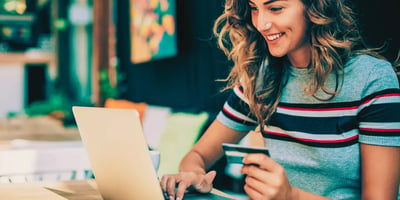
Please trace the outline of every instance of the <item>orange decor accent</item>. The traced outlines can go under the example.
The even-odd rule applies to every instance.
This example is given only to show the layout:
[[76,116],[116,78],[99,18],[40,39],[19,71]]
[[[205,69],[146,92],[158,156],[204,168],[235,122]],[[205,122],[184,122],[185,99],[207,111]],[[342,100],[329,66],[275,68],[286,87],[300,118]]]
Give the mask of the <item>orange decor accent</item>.
[[133,109],[137,110],[140,116],[141,121],[143,121],[145,111],[147,107],[147,103],[141,102],[133,102],[126,100],[121,99],[117,99],[108,98],[105,102],[104,107],[109,108],[114,108],[129,109]]

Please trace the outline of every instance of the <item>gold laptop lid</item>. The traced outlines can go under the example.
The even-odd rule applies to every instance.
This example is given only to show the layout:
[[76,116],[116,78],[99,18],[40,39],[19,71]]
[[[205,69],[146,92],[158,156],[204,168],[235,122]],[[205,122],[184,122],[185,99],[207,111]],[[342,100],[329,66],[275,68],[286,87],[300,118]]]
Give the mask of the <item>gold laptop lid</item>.
[[163,200],[163,195],[158,181],[156,172],[153,166],[141,125],[137,110],[127,109],[120,109],[93,107],[85,107],[73,106],[73,112],[84,146],[86,150],[95,176],[95,180],[104,199],[140,199]]

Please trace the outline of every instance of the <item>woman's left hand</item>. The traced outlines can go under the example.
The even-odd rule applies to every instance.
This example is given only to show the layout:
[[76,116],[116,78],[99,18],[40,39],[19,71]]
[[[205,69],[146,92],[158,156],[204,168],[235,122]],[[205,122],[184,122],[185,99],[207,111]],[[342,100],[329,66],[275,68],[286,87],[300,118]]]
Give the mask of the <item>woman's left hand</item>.
[[242,168],[241,172],[246,175],[245,181],[244,190],[247,194],[252,200],[272,200],[277,199],[281,200],[292,199],[293,195],[293,189],[289,182],[285,172],[284,168],[269,157],[263,154],[248,154],[243,160],[244,165]]

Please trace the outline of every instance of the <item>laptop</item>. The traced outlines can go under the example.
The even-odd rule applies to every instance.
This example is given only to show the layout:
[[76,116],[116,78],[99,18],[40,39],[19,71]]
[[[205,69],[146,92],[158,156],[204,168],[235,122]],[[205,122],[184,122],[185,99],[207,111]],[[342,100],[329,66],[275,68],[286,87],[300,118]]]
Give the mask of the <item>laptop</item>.
[[[73,106],[73,112],[80,135],[88,156],[95,177],[95,181],[103,198],[112,200],[129,199],[141,199],[162,200],[166,199],[161,189],[156,171],[153,165],[141,124],[138,112],[132,109],[121,109],[98,107],[91,107]],[[189,194],[184,196],[184,199],[191,200],[214,199],[221,200],[234,199],[227,196],[212,194]]]

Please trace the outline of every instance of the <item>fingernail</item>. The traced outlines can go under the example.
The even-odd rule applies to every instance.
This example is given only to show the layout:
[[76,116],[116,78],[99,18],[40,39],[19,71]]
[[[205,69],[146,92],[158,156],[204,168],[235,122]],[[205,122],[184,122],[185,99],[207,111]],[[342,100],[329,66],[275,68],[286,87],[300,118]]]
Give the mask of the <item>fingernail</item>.
[[177,197],[176,200],[181,200],[181,198],[179,197]]
[[169,199],[172,200],[175,198],[173,196],[169,196]]

